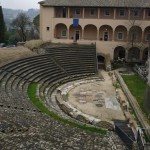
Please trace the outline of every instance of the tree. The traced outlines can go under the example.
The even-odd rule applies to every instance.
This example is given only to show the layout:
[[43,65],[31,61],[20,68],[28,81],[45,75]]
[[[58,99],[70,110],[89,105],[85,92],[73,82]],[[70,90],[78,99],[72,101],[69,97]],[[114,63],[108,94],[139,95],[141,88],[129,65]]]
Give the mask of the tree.
[[[129,61],[139,61],[140,55],[140,50],[143,46],[142,37],[142,28],[141,30],[142,23],[141,19],[143,16],[142,17],[143,12],[143,8],[141,7],[140,9],[139,6],[137,4],[133,4],[131,5],[134,7],[130,8],[130,18],[128,22],[128,25],[130,29],[129,31],[129,35],[128,35],[129,37],[126,48],[127,50],[127,55],[126,60]],[[141,6],[145,5],[142,2],[141,1]]]
[[0,43],[6,42],[5,41],[5,33],[6,31],[4,19],[1,5],[0,8]]
[[22,40],[22,41],[26,41],[27,39],[27,34],[26,27],[31,24],[29,17],[24,13],[19,13],[15,19],[13,20],[11,24],[12,24],[12,25],[16,30],[18,34]]
[[130,27],[131,45],[132,49],[134,46],[134,44],[139,43],[139,41],[137,39],[139,35],[140,31],[140,27],[142,23],[138,18],[137,20],[137,16],[140,16],[140,14],[143,14],[143,9],[136,7],[135,7],[131,9],[131,17],[129,21]]
[[36,15],[38,16],[34,17],[33,22],[35,28],[38,33],[39,33],[39,25],[40,27],[39,23],[40,15]]

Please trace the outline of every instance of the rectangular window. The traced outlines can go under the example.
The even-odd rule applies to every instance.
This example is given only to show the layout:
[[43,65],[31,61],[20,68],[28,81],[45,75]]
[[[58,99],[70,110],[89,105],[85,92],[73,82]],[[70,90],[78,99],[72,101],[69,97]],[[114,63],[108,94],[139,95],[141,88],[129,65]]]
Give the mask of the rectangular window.
[[110,16],[110,9],[108,8],[106,8],[104,12],[105,17],[106,16]]
[[144,40],[149,41],[150,41],[150,33],[149,33],[147,34],[146,35],[146,39]]
[[82,14],[81,13],[81,9],[80,8],[76,8],[75,10],[75,14],[78,15]]
[[62,30],[61,35],[62,37],[66,37],[67,35],[67,31],[66,30]]
[[150,17],[150,9],[148,9],[147,12],[147,16]]
[[120,17],[121,16],[125,16],[125,10],[124,9],[120,9],[119,12]]
[[96,9],[92,8],[90,10],[90,16],[95,16],[95,10]]
[[117,34],[117,39],[119,40],[123,40],[123,34],[124,33],[120,32],[118,33]]
[[46,28],[48,32],[50,28],[48,27],[46,27]]

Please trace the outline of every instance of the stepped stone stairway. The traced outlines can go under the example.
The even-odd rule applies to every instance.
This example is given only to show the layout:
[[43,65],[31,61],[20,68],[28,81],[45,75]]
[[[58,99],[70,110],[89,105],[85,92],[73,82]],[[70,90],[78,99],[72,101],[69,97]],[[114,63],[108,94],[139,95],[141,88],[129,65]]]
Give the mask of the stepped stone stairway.
[[[64,70],[71,75],[72,74],[78,74],[78,72],[80,72],[84,71],[84,73],[89,73],[89,71],[95,72],[96,74],[97,70],[96,52],[96,50],[95,45],[69,45],[71,46],[57,47],[47,47],[45,48],[47,53],[51,55],[58,65],[59,64],[63,69],[64,67]],[[78,69],[77,70],[77,72],[75,72],[74,68]],[[74,70],[74,72],[71,71]]]
[[[47,49],[47,53],[45,54],[18,60],[0,67],[0,147],[2,150],[13,149],[26,149],[30,150],[45,149],[69,150],[73,149],[77,150],[81,149],[84,150],[113,149],[120,149],[124,150],[127,148],[125,146],[115,133],[109,133],[106,135],[102,135],[90,132],[84,131],[58,121],[44,114],[33,105],[29,98],[27,93],[28,87],[31,83],[36,83],[38,86],[37,95],[39,99],[43,100],[44,104],[49,106],[49,109],[59,113],[59,112],[50,98],[52,91],[58,86],[64,83],[97,74],[96,59],[95,50],[85,48],[81,48],[73,46],[67,49],[65,48],[58,48],[58,50]],[[67,50],[71,48],[71,51]]]
[[124,142],[128,148],[130,150],[132,150],[134,142],[135,142],[135,137],[133,132],[131,128],[130,126],[129,128],[127,121],[117,120],[114,121],[115,125],[115,130],[116,132],[119,136]]

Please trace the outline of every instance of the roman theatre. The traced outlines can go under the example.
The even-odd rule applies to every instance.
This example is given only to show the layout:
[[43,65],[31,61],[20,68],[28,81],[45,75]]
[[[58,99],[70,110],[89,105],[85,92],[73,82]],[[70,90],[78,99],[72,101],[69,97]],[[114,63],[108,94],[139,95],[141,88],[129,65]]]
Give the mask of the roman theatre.
[[101,71],[99,77],[97,76],[84,79],[67,83],[57,88],[57,89],[52,95],[53,98],[55,93],[56,95],[56,99],[57,103],[63,112],[68,115],[77,120],[78,120],[83,123],[87,123],[100,127],[109,129],[113,129],[114,123],[112,123],[116,120],[125,120],[125,116],[124,113],[128,108],[128,103],[122,91],[121,94],[122,96],[125,101],[123,105],[121,107],[121,104],[118,99],[116,91],[117,91],[114,85],[115,76],[109,76],[107,72]]

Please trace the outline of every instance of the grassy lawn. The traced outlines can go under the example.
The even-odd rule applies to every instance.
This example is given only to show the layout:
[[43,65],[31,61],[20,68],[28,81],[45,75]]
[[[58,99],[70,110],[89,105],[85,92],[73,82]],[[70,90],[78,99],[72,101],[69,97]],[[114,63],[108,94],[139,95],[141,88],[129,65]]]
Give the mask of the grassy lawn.
[[140,106],[144,113],[144,106],[143,108],[144,102],[144,97],[146,90],[146,86],[147,88],[146,82],[142,79],[141,79],[139,75],[135,74],[136,75],[122,75],[122,77],[128,87],[132,94],[137,100]]
[[48,110],[48,108],[43,105],[41,101],[37,98],[36,94],[37,84],[33,83],[29,85],[28,90],[28,95],[33,104],[43,113],[44,113],[55,119],[60,121],[64,123],[66,123],[74,127],[75,127],[89,131],[90,131],[102,134],[106,134],[108,132],[105,130],[99,129],[92,127],[87,127],[85,124],[84,126],[70,121],[70,120],[65,119],[61,117],[57,114],[53,112]]

